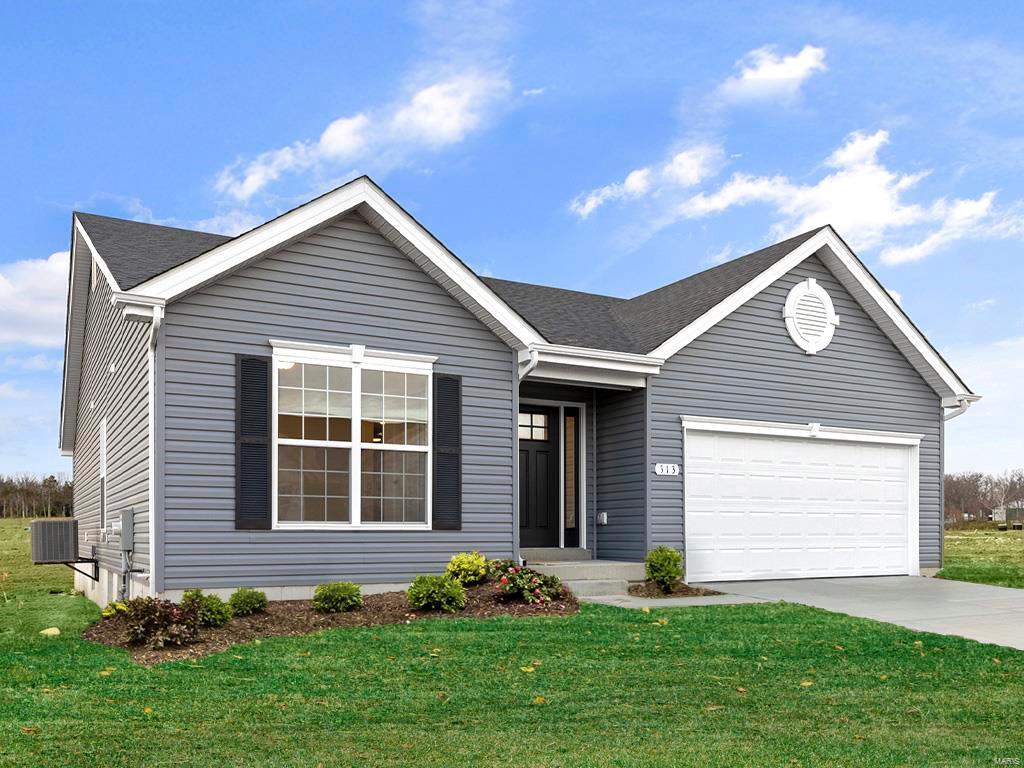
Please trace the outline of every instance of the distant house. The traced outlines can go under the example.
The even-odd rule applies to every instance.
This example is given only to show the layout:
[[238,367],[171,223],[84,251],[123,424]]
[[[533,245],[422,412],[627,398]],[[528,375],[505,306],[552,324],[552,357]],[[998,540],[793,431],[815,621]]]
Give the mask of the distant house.
[[[914,573],[941,564],[943,420],[978,399],[830,226],[819,228],[631,299],[481,277],[364,176],[234,238],[77,213],[73,222],[60,444],[74,462],[74,507],[84,548],[97,547],[101,580],[78,579],[78,587],[102,604],[125,583],[130,593],[178,596],[189,587],[224,591],[244,585],[264,588],[272,598],[307,597],[315,584],[341,579],[370,584],[406,582],[418,573],[440,571],[453,552],[478,549],[493,557],[545,559],[569,549],[586,558],[637,561],[658,544],[685,550],[690,581]],[[134,521],[130,556],[122,560],[116,525],[127,514]]]
[[1017,500],[992,509],[988,519],[998,522],[1011,522],[1024,520],[1024,500]]

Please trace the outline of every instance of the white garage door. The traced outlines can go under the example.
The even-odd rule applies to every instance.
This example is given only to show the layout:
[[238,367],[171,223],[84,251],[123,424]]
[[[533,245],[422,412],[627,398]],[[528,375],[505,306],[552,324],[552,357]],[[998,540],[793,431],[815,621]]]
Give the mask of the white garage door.
[[[842,431],[843,439],[829,439],[826,429],[810,438],[810,426],[782,425],[777,434],[751,434],[687,428],[685,439],[685,517],[686,577],[688,581],[739,580],[905,574],[917,571],[916,445],[863,441],[870,433],[852,438],[853,430]],[[805,437],[785,436],[801,429]],[[906,436],[905,444],[918,436]]]

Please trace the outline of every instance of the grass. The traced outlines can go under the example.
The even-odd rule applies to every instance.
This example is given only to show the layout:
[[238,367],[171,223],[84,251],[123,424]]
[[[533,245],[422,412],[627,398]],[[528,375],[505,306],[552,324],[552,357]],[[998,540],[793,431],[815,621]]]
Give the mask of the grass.
[[[1024,697],[1024,653],[961,639],[916,633],[897,627],[783,603],[637,611],[589,605],[578,615],[563,619],[427,620],[379,628],[330,630],[308,637],[267,639],[200,660],[144,668],[132,663],[124,652],[78,640],[76,632],[98,617],[98,610],[81,597],[49,593],[69,587],[66,571],[27,565],[27,540],[19,527],[0,520],[0,572],[9,571],[7,603],[0,601],[0,766],[296,765],[539,766],[890,766],[991,765],[996,758],[1024,758],[1024,735],[1013,717]],[[59,625],[60,638],[41,638],[38,629]]]
[[1024,588],[1024,531],[998,531],[993,523],[983,527],[961,528],[946,530],[944,540],[944,567],[937,575],[942,578],[1011,587]]

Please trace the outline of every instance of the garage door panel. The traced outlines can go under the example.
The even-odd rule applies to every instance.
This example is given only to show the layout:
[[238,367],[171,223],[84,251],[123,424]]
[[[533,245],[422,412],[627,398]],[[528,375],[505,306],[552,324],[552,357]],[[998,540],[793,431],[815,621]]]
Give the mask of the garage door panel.
[[908,470],[911,451],[907,446],[693,431],[687,433],[685,464],[687,578],[695,581],[896,574],[908,572],[907,535]]

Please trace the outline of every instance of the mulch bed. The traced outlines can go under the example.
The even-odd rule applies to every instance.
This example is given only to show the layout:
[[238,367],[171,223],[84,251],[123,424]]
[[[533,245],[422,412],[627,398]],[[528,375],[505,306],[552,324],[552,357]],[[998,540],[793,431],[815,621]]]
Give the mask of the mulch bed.
[[233,618],[225,627],[201,629],[199,641],[185,646],[154,649],[128,644],[126,623],[123,614],[104,619],[82,632],[85,639],[108,645],[126,648],[135,662],[148,665],[181,659],[197,658],[222,651],[233,645],[267,637],[304,635],[332,627],[361,627],[378,625],[410,623],[423,618],[487,618],[499,616],[557,616],[573,614],[579,611],[579,602],[567,589],[560,599],[542,605],[496,600],[493,584],[484,584],[466,588],[467,604],[465,610],[454,613],[435,611],[410,611],[405,592],[393,592],[365,595],[363,607],[346,613],[324,614],[314,611],[310,601],[271,601],[265,613]]
[[654,598],[688,597],[717,595],[722,594],[716,591],[699,587],[693,587],[681,581],[675,584],[671,592],[664,592],[655,582],[644,582],[630,585],[628,589],[629,594],[637,597]]

